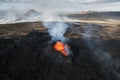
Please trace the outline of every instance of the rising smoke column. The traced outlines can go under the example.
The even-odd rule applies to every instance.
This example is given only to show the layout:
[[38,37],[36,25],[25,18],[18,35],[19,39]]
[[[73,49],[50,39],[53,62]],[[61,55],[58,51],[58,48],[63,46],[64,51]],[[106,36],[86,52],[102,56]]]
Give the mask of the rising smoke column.
[[60,40],[64,42],[66,39],[64,36],[65,33],[68,27],[69,27],[68,24],[65,23],[61,17],[57,14],[51,14],[47,13],[49,14],[44,14],[43,22],[43,26],[45,26],[48,30],[49,33],[52,38],[52,41]]

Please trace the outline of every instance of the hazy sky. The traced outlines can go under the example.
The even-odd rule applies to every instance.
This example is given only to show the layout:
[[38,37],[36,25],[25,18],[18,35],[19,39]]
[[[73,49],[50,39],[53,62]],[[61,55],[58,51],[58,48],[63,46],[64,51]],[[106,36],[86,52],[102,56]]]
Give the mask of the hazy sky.
[[120,0],[0,0],[0,10],[11,9],[23,10],[30,9],[35,9],[39,11],[67,11],[65,12],[70,11],[79,11],[77,12],[82,11],[90,10],[103,11],[120,11]]

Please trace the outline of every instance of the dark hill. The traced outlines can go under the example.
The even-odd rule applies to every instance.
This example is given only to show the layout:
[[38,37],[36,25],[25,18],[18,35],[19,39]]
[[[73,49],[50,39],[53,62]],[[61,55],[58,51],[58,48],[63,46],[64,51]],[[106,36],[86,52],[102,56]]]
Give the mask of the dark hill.
[[102,61],[100,61],[101,59],[99,54],[99,57],[94,55],[91,49],[92,48],[89,48],[87,43],[85,41],[87,40],[81,39],[70,39],[69,43],[67,43],[71,46],[73,53],[74,51],[74,56],[72,59],[72,63],[68,63],[66,60],[66,58],[62,56],[57,52],[50,47],[50,41],[51,39],[48,33],[36,31],[32,31],[27,35],[20,38],[2,39],[0,39],[0,80],[119,80],[118,77],[116,70],[113,63],[107,59],[107,58]]

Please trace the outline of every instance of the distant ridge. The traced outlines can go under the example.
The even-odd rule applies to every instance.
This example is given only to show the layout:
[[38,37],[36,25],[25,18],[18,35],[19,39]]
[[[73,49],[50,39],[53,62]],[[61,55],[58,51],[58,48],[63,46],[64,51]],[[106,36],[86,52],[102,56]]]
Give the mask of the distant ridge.
[[115,11],[103,12],[89,11],[81,11],[83,12],[72,14],[70,14],[66,15],[70,18],[84,19],[119,19],[120,21],[120,11]]

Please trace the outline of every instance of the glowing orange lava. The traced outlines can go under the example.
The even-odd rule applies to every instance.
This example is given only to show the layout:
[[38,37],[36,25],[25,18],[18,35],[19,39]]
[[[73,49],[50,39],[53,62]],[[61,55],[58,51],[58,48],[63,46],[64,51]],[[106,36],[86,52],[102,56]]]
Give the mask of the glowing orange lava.
[[64,56],[67,57],[65,56],[69,56],[69,52],[65,50],[67,49],[65,48],[69,48],[68,45],[63,43],[64,42],[58,41],[53,45],[53,48],[59,52]]

